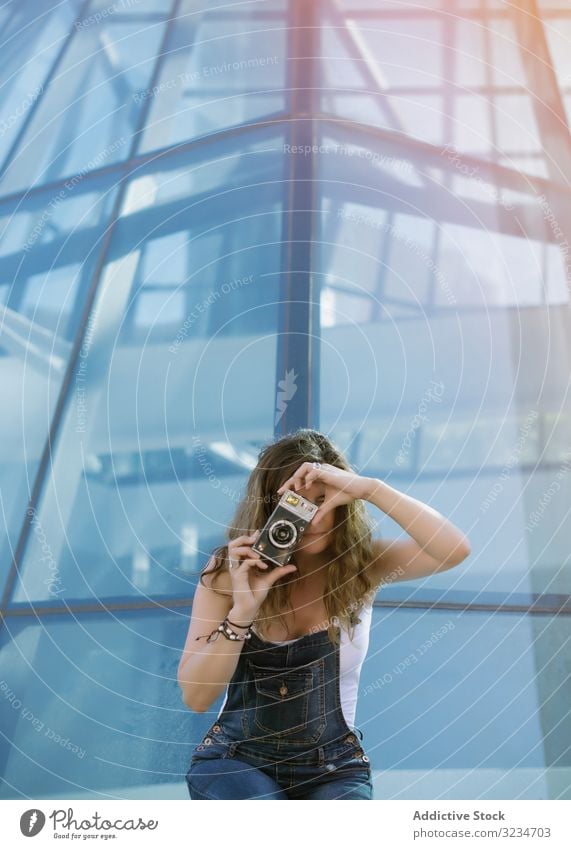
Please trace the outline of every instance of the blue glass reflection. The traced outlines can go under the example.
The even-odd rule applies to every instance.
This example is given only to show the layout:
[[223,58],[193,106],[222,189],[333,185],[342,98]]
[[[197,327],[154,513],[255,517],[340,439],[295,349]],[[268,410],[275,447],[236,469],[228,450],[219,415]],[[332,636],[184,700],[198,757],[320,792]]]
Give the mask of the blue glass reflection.
[[571,717],[568,708],[571,698],[571,666],[565,647],[569,640],[570,617],[523,616],[512,614],[446,611],[382,610],[374,613],[368,656],[362,669],[356,721],[364,734],[364,743],[376,774],[378,798],[435,799],[571,798]]
[[0,188],[3,193],[13,192],[76,174],[81,175],[125,159],[128,155],[142,105],[134,97],[135,93],[148,84],[164,29],[165,23],[160,20],[141,27],[140,23],[120,22],[111,18],[96,25],[80,28],[73,33],[58,71],[38,99],[17,153],[8,163]]
[[151,593],[189,595],[189,582],[222,538],[257,455],[251,441],[270,439],[273,432],[279,283],[280,277],[283,177],[282,137],[267,130],[246,141],[229,138],[196,153],[166,158],[139,171],[128,184],[77,366],[52,470],[37,516],[46,531],[55,568],[48,582],[39,538],[31,536],[13,600],[128,596]]
[[[79,0],[54,5],[52,0],[21,0],[17,3],[6,4],[0,11],[0,48],[2,52],[2,61],[0,67],[0,88],[2,92],[0,103],[0,170],[36,103],[43,93],[47,78],[51,71],[73,23],[75,13],[80,5]],[[34,56],[34,61],[22,62],[22,56]]]
[[[571,724],[569,713],[571,671],[564,647],[569,638],[569,618],[437,611],[376,610],[373,620],[368,655],[361,674],[357,720],[373,768],[376,798],[443,799],[571,798]],[[8,745],[4,734],[0,746],[3,764],[2,798],[187,798],[184,778],[192,749],[218,711],[220,700],[204,715],[193,714],[183,705],[175,675],[188,624],[187,611],[89,614],[80,618],[47,616],[39,623],[10,620],[11,639],[1,651],[0,710],[3,728],[13,744]]]
[[[543,54],[530,48],[544,38],[540,21],[530,19],[526,28],[519,26],[514,14],[502,3],[456,2],[453,15],[446,3],[429,0],[421,4],[384,3],[322,0],[319,11],[323,21],[319,75],[323,112],[407,136],[436,146],[453,145],[464,154],[473,154],[514,170],[546,177],[553,171],[551,159],[567,145],[568,128],[544,113],[540,117],[533,93],[539,86],[552,89],[542,94],[545,102],[556,103],[559,96],[556,82],[541,72]],[[563,44],[557,35],[551,37],[560,68]],[[531,41],[522,44],[520,39],[524,30]],[[566,77],[560,73],[561,85],[566,86]],[[568,102],[569,90],[563,92]]]
[[37,621],[27,620],[9,621],[10,639],[1,649],[0,704],[1,727],[0,752],[3,779],[0,790],[0,798],[144,798],[188,798],[184,777],[189,764],[190,751],[206,729],[209,716],[192,714],[182,702],[176,674],[188,622],[186,611],[153,611],[89,615],[76,621],[71,617],[51,617]]
[[234,126],[239,126],[283,111],[285,106],[286,48],[285,3],[272,4],[275,8],[270,10],[267,3],[238,4],[233,6],[212,4],[197,6],[195,0],[183,0],[177,17],[176,26],[172,28],[160,77],[152,87],[140,90],[135,97],[141,102],[150,102],[147,124],[142,136],[140,150],[146,151],[167,146]]
[[[562,230],[569,230],[569,207],[562,192],[553,189],[542,200],[531,191],[514,192],[500,177],[486,185],[478,173],[461,186],[454,182],[455,163],[448,158],[412,151],[406,159],[402,147],[348,131],[322,135],[317,166],[321,203],[316,256],[321,304],[321,428],[332,433],[357,467],[434,506],[467,532],[477,555],[459,569],[438,573],[421,582],[400,582],[389,588],[389,597],[526,604],[537,594],[568,596],[571,588],[565,540],[569,502],[569,448],[561,439],[561,429],[569,418],[568,385],[569,359],[566,347],[568,301],[565,244],[547,224],[549,211]],[[401,536],[401,527],[372,507],[382,536]],[[515,233],[524,218],[527,232]],[[549,510],[541,509],[549,497]]]
[[[110,181],[92,180],[62,187],[58,192],[40,193],[17,203],[0,205],[0,252],[2,307],[0,322],[0,365],[5,406],[12,413],[0,417],[1,426],[0,488],[3,506],[3,525],[0,529],[0,575],[5,576],[11,563],[40,458],[46,442],[51,421],[100,249],[100,241],[106,227],[116,193],[115,187]],[[33,532],[41,547],[45,547],[44,529],[34,515]]]

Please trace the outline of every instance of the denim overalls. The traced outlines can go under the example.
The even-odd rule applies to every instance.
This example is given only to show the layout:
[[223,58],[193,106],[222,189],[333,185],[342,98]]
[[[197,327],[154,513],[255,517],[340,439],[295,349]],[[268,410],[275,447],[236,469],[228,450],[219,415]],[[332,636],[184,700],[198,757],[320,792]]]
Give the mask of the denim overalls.
[[191,799],[279,798],[283,799],[320,798],[372,799],[372,780],[369,759],[361,747],[355,731],[362,737],[361,730],[349,728],[342,713],[339,688],[340,647],[332,644],[325,630],[302,637],[286,645],[273,644],[262,639],[255,633],[244,643],[234,675],[228,685],[227,697],[222,711],[202,740],[193,750],[186,780]]

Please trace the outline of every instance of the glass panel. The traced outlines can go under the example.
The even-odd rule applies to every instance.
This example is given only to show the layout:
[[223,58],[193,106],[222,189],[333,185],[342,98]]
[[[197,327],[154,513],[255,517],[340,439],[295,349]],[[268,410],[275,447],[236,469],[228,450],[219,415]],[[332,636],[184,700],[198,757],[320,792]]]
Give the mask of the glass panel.
[[570,617],[473,612],[382,609],[374,612],[368,656],[362,668],[356,722],[364,734],[363,745],[370,757],[375,777],[376,799],[571,799],[571,657],[568,647],[571,636]]
[[[444,155],[437,181],[418,152],[403,168],[403,148],[365,147],[370,138],[351,142],[350,132],[332,138],[324,135],[316,169],[322,204],[316,243],[316,278],[321,283],[321,429],[332,434],[358,468],[435,507],[470,535],[473,553],[466,567],[436,574],[423,581],[396,583],[385,590],[389,598],[468,600],[475,597],[490,603],[527,603],[537,594],[569,594],[571,583],[564,537],[570,533],[566,517],[571,500],[570,447],[561,436],[569,412],[568,288],[564,282],[567,268],[563,233],[569,231],[569,207],[562,193],[539,197],[465,176],[461,192],[438,189],[453,183],[455,163]],[[384,537],[399,537],[403,529],[375,508],[370,507]],[[513,226],[515,219],[525,222],[525,235]],[[561,425],[554,431],[553,420],[561,418]],[[547,492],[551,509],[543,508]]]
[[195,0],[184,0],[168,45],[160,79],[151,89],[143,89],[135,96],[139,101],[152,100],[145,131],[142,135],[141,150],[146,151],[205,135],[228,127],[236,126],[285,109],[286,44],[285,3],[274,4],[284,15],[267,19],[267,3],[233,6],[212,4],[205,10],[203,5],[198,8]]
[[0,791],[1,798],[148,798],[189,799],[184,777],[189,765],[191,750],[208,728],[209,716],[192,713],[183,703],[176,678],[177,669],[188,626],[187,612],[149,610],[84,616],[79,619],[52,616],[39,620],[23,619],[8,621],[11,639],[0,651],[0,712],[2,732],[0,740],[3,779]]
[[[115,187],[108,182],[91,182],[62,188],[57,194],[41,193],[10,206],[0,204],[0,379],[3,389],[3,409],[11,413],[0,416],[0,487],[3,507],[0,525],[0,577],[5,576],[11,560],[48,432],[100,248],[100,240],[108,223],[115,195]],[[44,527],[33,517],[33,528],[44,549],[42,564],[45,579],[52,574],[47,567],[49,559]]]
[[[397,10],[402,13],[404,5],[404,11],[410,10],[414,13],[415,7],[419,8],[436,9],[442,8],[445,0],[415,0],[414,6],[411,9],[411,4],[403,4],[402,0],[383,0],[383,8],[387,10]],[[379,6],[378,0],[335,0],[337,7],[347,12],[368,11],[374,11],[378,10]],[[482,0],[474,0],[478,3]]]
[[[518,40],[522,29],[514,17],[520,13],[500,2],[464,4],[452,15],[444,3],[400,4],[322,0],[321,62],[318,69],[322,111],[344,118],[408,135],[437,146],[453,145],[464,154],[475,154],[513,169],[548,178],[554,151],[567,145],[568,129],[553,122],[551,126],[538,124],[538,107],[533,92],[542,85],[541,100],[550,104],[557,94],[555,83],[543,71],[542,59]],[[569,95],[569,74],[562,72],[569,62],[559,60],[560,78],[568,86],[563,95]],[[560,54],[566,39],[557,34],[552,37],[555,52]],[[543,38],[538,20],[533,39]]]
[[557,10],[558,14],[561,14],[560,10],[564,10],[568,17],[571,10],[569,8],[568,0],[537,0],[537,4],[540,11],[547,21],[552,17],[546,13]]
[[55,8],[52,0],[21,0],[16,4],[12,3],[0,10],[0,41],[2,49],[2,61],[0,67],[0,88],[2,95],[0,102],[0,164],[1,168],[24,123],[28,118],[37,100],[42,97],[46,80],[72,26],[74,16],[81,3],[76,1],[58,4]]
[[[39,512],[61,580],[60,598],[168,593],[188,595],[189,577],[204,565],[213,545],[221,543],[247,475],[257,461],[255,442],[272,438],[273,430],[284,163],[282,137],[267,129],[254,137],[224,140],[190,154],[172,156],[141,170],[129,181],[88,331],[88,341],[79,360],[51,476]],[[39,540],[31,536],[15,600],[49,598]]]
[[[439,247],[441,273],[448,280],[453,281],[455,302],[464,305],[529,305],[541,303],[543,299],[542,260],[542,243],[536,240],[518,238],[505,233],[497,234],[471,227],[447,223],[442,226]],[[447,302],[447,293],[441,287],[436,294],[436,302],[444,306]],[[481,261],[486,257],[486,265]]]
[[160,13],[162,15],[174,4],[168,0],[116,0],[112,4],[107,0],[92,0],[88,8],[89,15],[81,22],[85,26],[96,24],[111,16],[119,16],[130,15],[140,18],[144,20],[147,15]]
[[0,186],[2,193],[10,193],[74,174],[82,175],[94,169],[120,161],[128,155],[132,134],[136,127],[141,105],[135,97],[136,92],[148,85],[165,26],[164,22],[153,22],[143,27],[139,22],[119,21],[111,16],[94,25],[81,27],[74,33],[62,63],[40,100],[21,143],[17,155],[9,164]]
[[[571,125],[571,11],[568,0],[564,0],[565,18],[561,12],[555,17],[551,16],[546,17],[546,25],[544,29],[554,70],[566,109],[567,123]],[[556,5],[551,2],[551,6]]]
[[[569,617],[472,612],[376,609],[373,616],[368,655],[361,673],[356,721],[364,734],[363,745],[372,763],[376,798],[435,799],[571,798],[571,681]],[[0,737],[3,771],[2,798],[150,798],[189,799],[184,780],[193,747],[207,729],[221,704],[221,696],[206,714],[193,714],[182,703],[175,675],[188,625],[187,612],[151,610],[66,617],[8,620],[11,638],[1,649],[0,718],[5,733]]]

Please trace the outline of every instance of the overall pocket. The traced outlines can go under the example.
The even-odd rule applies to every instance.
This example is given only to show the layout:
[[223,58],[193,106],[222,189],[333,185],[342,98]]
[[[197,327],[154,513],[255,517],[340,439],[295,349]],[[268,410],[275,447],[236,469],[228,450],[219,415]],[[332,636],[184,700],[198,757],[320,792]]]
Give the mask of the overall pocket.
[[248,661],[250,679],[253,683],[255,703],[252,710],[254,730],[262,733],[268,742],[272,739],[287,742],[308,744],[317,742],[322,735],[326,727],[324,688],[324,663],[322,658],[297,669],[285,669],[270,667],[263,667]]

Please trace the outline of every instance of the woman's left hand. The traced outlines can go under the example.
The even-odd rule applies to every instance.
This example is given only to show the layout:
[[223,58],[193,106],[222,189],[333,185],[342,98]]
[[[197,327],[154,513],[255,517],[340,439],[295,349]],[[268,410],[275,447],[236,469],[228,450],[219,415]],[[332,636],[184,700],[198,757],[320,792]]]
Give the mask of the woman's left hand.
[[307,489],[315,482],[322,482],[325,486],[325,498],[313,519],[319,519],[330,510],[336,507],[350,502],[356,499],[367,498],[370,491],[372,479],[361,476],[353,472],[344,470],[330,464],[323,463],[317,468],[310,462],[304,462],[296,471],[277,491],[280,496],[287,489],[299,491],[303,494],[303,489]]

